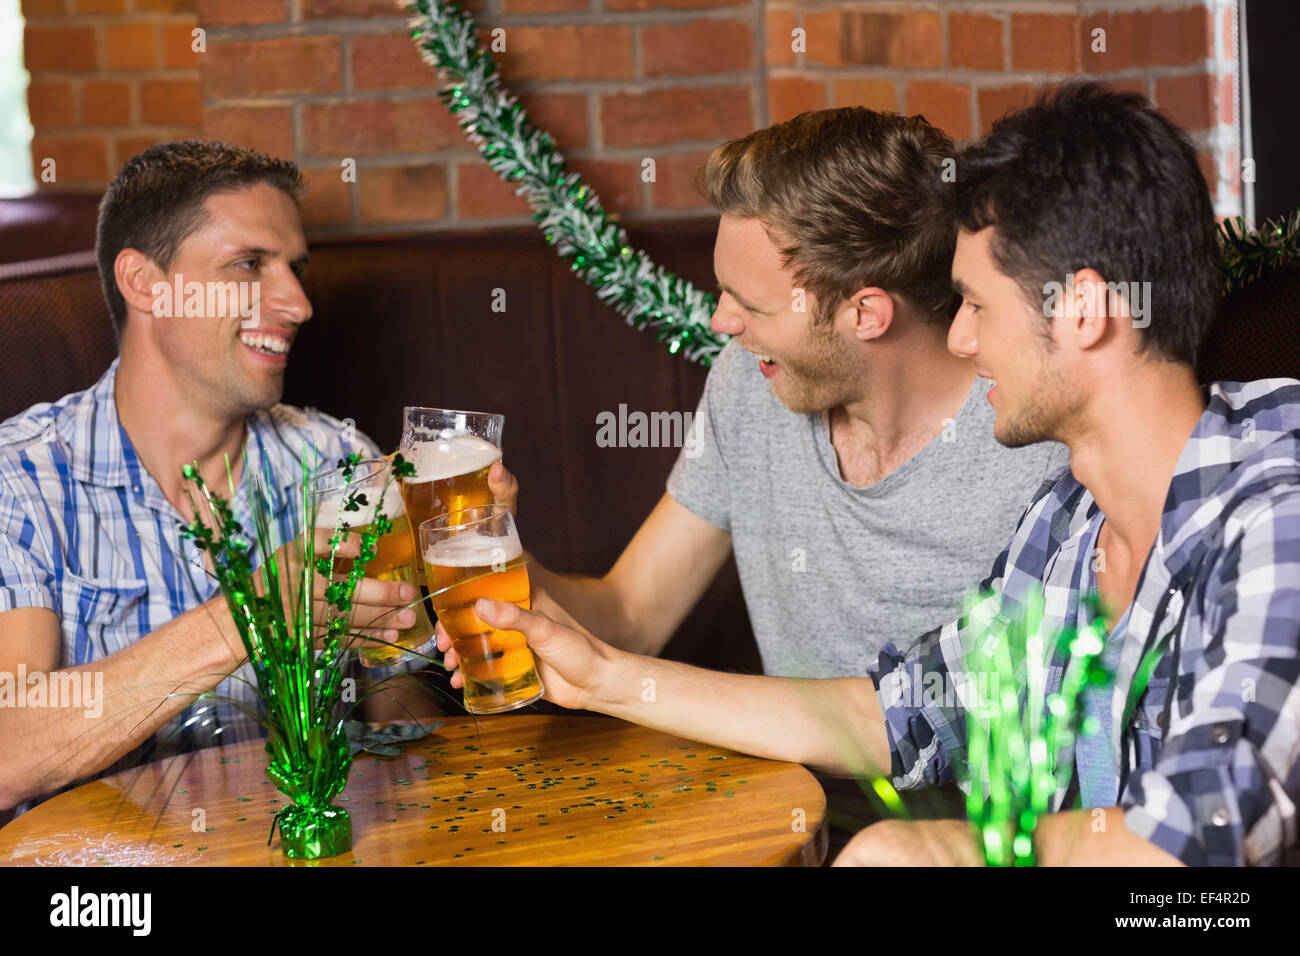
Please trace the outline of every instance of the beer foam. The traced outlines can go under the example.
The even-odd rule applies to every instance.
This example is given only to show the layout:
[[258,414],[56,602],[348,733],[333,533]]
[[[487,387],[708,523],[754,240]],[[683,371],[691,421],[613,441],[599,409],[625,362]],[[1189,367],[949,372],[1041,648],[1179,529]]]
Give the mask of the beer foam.
[[447,567],[485,567],[497,562],[511,562],[522,556],[523,550],[518,534],[513,529],[508,536],[496,536],[464,532],[442,540],[426,548],[424,555],[425,563]]
[[[347,489],[349,495],[356,493],[365,495],[368,504],[360,505],[359,510],[343,512],[343,519],[351,527],[359,527],[369,524],[375,512],[377,494],[382,485],[381,480],[359,487],[355,484]],[[333,528],[337,524],[344,497],[342,487],[323,493],[318,497],[315,524],[316,528]],[[406,514],[397,478],[388,485],[383,502],[383,513],[390,521]]]
[[421,442],[408,449],[403,450],[403,455],[416,467],[416,476],[404,479],[409,483],[421,483],[433,480],[441,480],[473,472],[490,465],[501,457],[502,450],[485,439],[466,433],[455,433],[435,440]]

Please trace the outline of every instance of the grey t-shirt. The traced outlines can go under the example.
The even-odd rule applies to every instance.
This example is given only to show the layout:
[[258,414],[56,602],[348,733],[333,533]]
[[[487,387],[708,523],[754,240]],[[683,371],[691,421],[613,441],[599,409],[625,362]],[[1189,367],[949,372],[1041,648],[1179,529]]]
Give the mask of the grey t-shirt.
[[783,407],[767,385],[754,357],[732,342],[715,359],[695,419],[695,443],[685,445],[670,475],[666,489],[675,500],[708,523],[730,532],[745,598],[766,674],[777,676],[823,678],[864,675],[887,641],[903,646],[958,615],[963,595],[985,578],[1045,476],[1068,462],[1068,449],[1055,442],[1008,450],[993,437],[994,412],[985,398],[990,383],[978,378],[959,412],[939,436],[879,483],[859,489],[842,480],[830,437],[828,415],[795,414]]

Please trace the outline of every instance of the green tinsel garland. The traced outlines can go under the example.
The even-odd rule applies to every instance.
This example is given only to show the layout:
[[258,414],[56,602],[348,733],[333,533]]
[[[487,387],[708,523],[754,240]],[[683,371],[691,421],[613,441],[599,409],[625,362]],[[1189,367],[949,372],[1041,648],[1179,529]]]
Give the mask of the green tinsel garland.
[[1300,207],[1283,220],[1268,220],[1255,232],[1248,232],[1241,216],[1224,220],[1217,232],[1224,273],[1224,295],[1240,290],[1263,274],[1264,270],[1300,261]]
[[609,221],[594,191],[575,173],[566,172],[564,160],[548,134],[536,128],[516,100],[503,88],[494,60],[478,41],[474,17],[456,5],[435,0],[415,0],[406,7],[413,13],[412,36],[424,60],[437,69],[444,82],[439,94],[492,169],[508,182],[517,182],[545,236],[597,294],[639,328],[656,328],[656,340],[666,342],[670,352],[708,365],[726,341],[711,330],[712,297],[653,263],[644,252],[631,248],[625,229]]

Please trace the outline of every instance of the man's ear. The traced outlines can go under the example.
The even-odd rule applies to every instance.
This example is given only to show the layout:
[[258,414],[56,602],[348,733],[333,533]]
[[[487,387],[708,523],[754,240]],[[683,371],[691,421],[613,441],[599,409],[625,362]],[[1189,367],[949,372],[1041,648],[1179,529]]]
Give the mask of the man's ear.
[[891,296],[880,287],[866,287],[854,293],[850,298],[846,307],[852,308],[855,313],[854,335],[862,342],[878,338],[890,328],[894,317],[895,304]]
[[173,310],[180,311],[180,304],[172,302],[172,286],[159,267],[151,258],[132,248],[125,248],[119,252],[114,262],[114,275],[117,286],[129,309],[152,314],[173,314]]
[[[1120,297],[1115,303],[1110,303],[1106,282],[1098,272],[1092,269],[1082,269],[1073,274],[1073,294],[1067,298],[1067,308],[1066,319],[1080,349],[1088,349],[1101,342],[1116,323],[1127,321],[1127,307]],[[1111,304],[1117,305],[1112,315]]]

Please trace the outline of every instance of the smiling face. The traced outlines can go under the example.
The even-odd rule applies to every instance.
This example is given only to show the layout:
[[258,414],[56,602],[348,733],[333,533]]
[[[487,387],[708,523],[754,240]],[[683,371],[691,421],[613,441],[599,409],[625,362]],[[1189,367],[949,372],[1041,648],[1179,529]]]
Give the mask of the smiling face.
[[806,311],[795,311],[794,289],[799,285],[791,269],[783,265],[780,251],[758,219],[721,216],[714,252],[714,267],[721,293],[711,324],[714,331],[736,337],[742,347],[753,354],[772,391],[787,409],[797,413],[816,413],[849,402],[861,394],[867,370],[859,349],[834,326],[814,322],[815,299],[807,295]]
[[949,330],[948,347],[953,354],[974,360],[977,374],[996,383],[986,396],[996,412],[995,438],[1006,447],[1019,447],[1046,440],[1064,440],[1079,411],[1065,363],[1065,351],[1055,344],[1056,320],[1049,326],[1040,304],[1029,302],[1017,282],[999,269],[991,251],[994,226],[975,232],[959,231],[952,271],[954,285],[963,302]]
[[288,352],[301,324],[309,319],[313,311],[300,283],[307,266],[307,249],[296,202],[280,189],[263,183],[211,196],[204,203],[205,222],[184,240],[168,269],[157,271],[161,281],[173,286],[179,274],[182,288],[196,281],[205,291],[219,284],[227,290],[243,288],[246,303],[255,302],[256,325],[241,315],[236,303],[209,315],[187,317],[181,301],[175,302],[174,317],[132,316],[131,323],[145,321],[156,348],[176,373],[176,381],[200,403],[233,417],[275,405],[281,398]]

